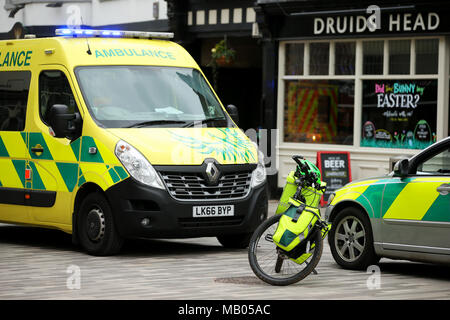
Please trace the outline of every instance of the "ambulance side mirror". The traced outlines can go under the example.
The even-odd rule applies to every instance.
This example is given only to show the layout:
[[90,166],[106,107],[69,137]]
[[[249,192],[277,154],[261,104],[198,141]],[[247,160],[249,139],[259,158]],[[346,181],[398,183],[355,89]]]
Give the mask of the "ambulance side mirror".
[[56,104],[51,107],[49,112],[48,119],[49,124],[53,130],[55,138],[68,138],[72,140],[79,136],[81,119],[80,115],[78,113],[74,113],[70,111],[68,106],[60,104]]
[[409,163],[408,159],[403,159],[395,163],[394,170],[394,176],[399,177],[404,177],[408,175],[409,169]]
[[236,124],[237,125],[239,125],[239,115],[238,108],[235,106],[230,104],[230,105],[227,106],[226,109],[228,113],[232,119]]

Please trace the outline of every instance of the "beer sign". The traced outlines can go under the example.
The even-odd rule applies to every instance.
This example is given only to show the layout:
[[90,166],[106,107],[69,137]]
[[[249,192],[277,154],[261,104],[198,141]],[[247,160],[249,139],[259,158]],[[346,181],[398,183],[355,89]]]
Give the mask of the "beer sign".
[[317,166],[321,172],[322,180],[327,183],[327,188],[321,200],[321,204],[322,206],[326,204],[330,195],[336,190],[342,187],[351,181],[350,155],[349,152],[344,152],[318,151],[317,154]]

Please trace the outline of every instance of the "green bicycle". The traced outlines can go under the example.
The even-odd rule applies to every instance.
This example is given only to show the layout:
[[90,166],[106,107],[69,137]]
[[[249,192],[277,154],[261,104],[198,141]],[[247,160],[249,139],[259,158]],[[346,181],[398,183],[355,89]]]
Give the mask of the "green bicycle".
[[314,164],[300,156],[292,156],[293,160],[297,163],[296,169],[289,174],[275,215],[263,222],[255,231],[250,240],[248,256],[250,265],[256,276],[268,284],[281,286],[292,284],[302,280],[312,272],[316,272],[315,269],[321,257],[323,248],[323,241],[331,226],[321,219],[318,205],[321,197],[326,188],[326,184],[322,182],[320,172]]

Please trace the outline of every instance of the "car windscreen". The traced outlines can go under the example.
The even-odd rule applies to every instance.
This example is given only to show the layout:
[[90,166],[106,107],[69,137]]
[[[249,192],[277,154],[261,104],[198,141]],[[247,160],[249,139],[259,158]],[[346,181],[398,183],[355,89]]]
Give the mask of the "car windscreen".
[[221,127],[234,126],[220,105],[213,92],[201,73],[197,70],[189,68],[154,66],[87,66],[76,68],[76,75],[84,98],[90,113],[96,121],[106,128],[141,127],[175,127],[192,126],[197,123],[211,127]]

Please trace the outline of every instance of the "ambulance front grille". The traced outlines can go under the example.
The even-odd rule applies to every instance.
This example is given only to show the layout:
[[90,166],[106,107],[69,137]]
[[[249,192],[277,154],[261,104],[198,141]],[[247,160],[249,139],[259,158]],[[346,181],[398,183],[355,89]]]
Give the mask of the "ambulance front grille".
[[160,172],[163,179],[171,196],[178,200],[210,200],[233,199],[237,199],[245,197],[249,193],[252,173],[251,171],[231,173],[226,173],[219,178],[217,185],[209,185],[201,173],[186,173]]

